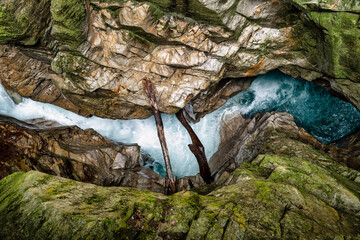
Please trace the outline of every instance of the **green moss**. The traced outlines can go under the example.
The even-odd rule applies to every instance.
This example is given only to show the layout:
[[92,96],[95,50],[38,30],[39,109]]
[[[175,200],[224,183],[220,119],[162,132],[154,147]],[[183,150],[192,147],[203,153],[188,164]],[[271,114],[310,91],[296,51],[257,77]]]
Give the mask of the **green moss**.
[[152,39],[153,37],[153,36],[149,38],[147,38],[148,34],[145,34],[145,32],[141,31],[141,30],[137,32],[139,33],[140,31],[140,34],[144,34],[145,36],[146,37],[143,37],[132,31],[126,30],[130,35],[132,38],[132,40],[139,41],[143,44],[148,45],[150,47],[155,48],[156,45],[152,42],[147,39]]
[[293,2],[306,9],[313,10],[317,10],[321,9],[335,11],[348,11],[360,13],[360,6],[357,0],[339,0],[341,1],[335,0],[328,0],[324,1],[312,2],[310,5],[308,0],[292,0],[289,2]]
[[70,49],[75,49],[85,40],[84,31],[85,31],[86,17],[85,1],[81,0],[51,0],[51,12],[53,21],[53,26],[51,34],[56,39],[63,44],[68,45]]
[[145,1],[140,0],[139,2],[146,2],[150,3],[154,6],[156,6],[160,9],[167,9],[171,8],[171,7],[173,3],[173,1],[169,0],[143,0]]
[[207,8],[201,3],[197,0],[190,0],[189,3],[188,9],[189,13],[184,15],[192,18],[201,23],[206,23],[212,25],[223,25],[221,18],[217,15],[217,13]]
[[298,43],[297,50],[301,50],[308,56],[308,60],[322,71],[335,78],[351,79],[353,81],[360,82],[359,71],[360,73],[360,54],[359,21],[359,15],[346,12],[333,12],[311,11],[303,16],[293,28],[292,37]]
[[326,29],[325,47],[326,51],[326,55],[331,64],[329,66],[327,70],[336,78],[348,78],[360,82],[359,71],[360,73],[360,41],[359,34],[360,32],[358,26],[359,16],[354,14],[344,13],[312,13],[311,16],[319,25]]
[[[359,219],[356,215],[360,208],[359,199],[346,189],[353,186],[338,182],[331,172],[334,167],[328,168],[321,166],[323,161],[318,159],[302,160],[297,157],[263,154],[250,163],[246,163],[228,176],[231,181],[217,185],[215,189],[205,195],[200,195],[192,191],[182,192],[169,196],[136,189],[117,187],[102,187],[47,175],[39,172],[17,173],[0,180],[0,239],[128,239],[154,239],[158,238],[173,239],[240,239],[244,238],[255,239],[260,236],[265,239],[313,239],[321,234],[326,239],[332,239],[340,233],[350,238],[359,235]],[[313,153],[303,153],[304,156],[312,156]],[[308,148],[297,148],[310,152]],[[344,182],[349,180],[341,177]],[[21,233],[15,229],[22,229]]]
[[25,16],[24,18],[17,19],[14,14],[9,3],[6,5],[0,5],[0,44],[4,44],[8,42],[8,41],[15,40],[22,37],[25,34],[26,30],[26,20]]
[[[51,64],[52,70],[60,74],[77,75],[82,73],[91,62],[86,58],[82,56],[76,55],[70,52],[61,52],[57,54],[56,58],[54,58]],[[76,81],[76,77],[73,78],[73,80]]]
[[54,177],[51,175],[45,175],[43,176],[37,180],[38,183],[42,185],[46,184]]
[[217,13],[207,8],[201,3],[197,0],[188,0],[190,1],[180,0],[173,1],[167,0],[139,0],[139,2],[147,2],[151,6],[151,10],[155,19],[159,19],[161,17],[165,14],[172,15],[180,17],[185,17],[192,22],[206,23],[212,25],[223,25],[221,18],[217,14]]
[[257,189],[258,193],[257,196],[261,199],[267,202],[270,202],[273,198],[274,192],[272,188],[273,184],[267,182],[261,181],[254,181],[255,186],[257,186],[258,190]]
[[[151,13],[151,15],[155,18],[153,19],[158,20],[164,16],[165,14],[161,9],[167,8],[166,1],[164,1],[165,6],[160,8],[156,6],[162,6],[160,5],[159,5],[158,1],[154,1],[156,2],[155,4],[157,5],[151,4],[153,3],[148,3],[150,7],[149,9]],[[161,0],[160,2],[162,2]]]
[[100,196],[96,194],[92,195],[92,196],[88,198],[83,201],[86,204],[91,204],[103,201],[105,199],[104,196]]
[[254,174],[255,177],[265,177],[265,178],[269,176],[271,172],[272,171],[268,168],[261,166],[260,166],[246,162],[242,164],[238,170],[242,169],[246,169],[247,170]]
[[0,44],[13,43],[20,43],[26,45],[32,45],[36,44],[38,40],[41,36],[43,32],[47,25],[49,17],[49,1],[45,0],[41,0],[37,1],[33,0],[27,1],[3,1],[0,5]]
[[189,230],[189,226],[191,222],[197,215],[200,209],[199,202],[199,198],[198,194],[191,192],[180,192],[169,197],[166,206],[173,206],[168,209],[165,219],[165,224],[162,224],[159,231],[164,233],[170,231],[172,238],[183,238]]
[[323,56],[322,49],[319,49],[318,46],[322,42],[321,32],[314,23],[308,20],[306,16],[300,15],[300,19],[293,25],[293,29],[291,32],[291,37],[294,41],[292,44],[291,42],[293,50],[297,51],[301,51],[306,56],[308,61],[315,66],[317,66],[323,62],[324,62],[325,57]]

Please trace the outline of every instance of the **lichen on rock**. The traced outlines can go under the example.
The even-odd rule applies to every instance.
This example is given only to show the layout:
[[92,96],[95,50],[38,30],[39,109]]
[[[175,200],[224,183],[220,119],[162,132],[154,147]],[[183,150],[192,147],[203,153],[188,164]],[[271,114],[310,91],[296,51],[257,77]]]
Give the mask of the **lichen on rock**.
[[[265,154],[257,157],[253,162],[242,165],[232,173],[223,175],[212,187],[202,187],[168,196],[141,190],[117,187],[107,188],[56,177],[33,171],[26,173],[15,173],[0,181],[1,202],[0,206],[1,238],[8,239],[38,238],[44,236],[55,238],[81,238],[85,236],[90,239],[105,237],[111,239],[131,239],[136,238],[157,239],[175,239],[192,238],[219,239],[219,235],[225,239],[251,239],[259,237],[279,239],[288,238],[315,238],[325,239],[339,237],[359,238],[359,211],[360,207],[359,192],[360,184],[343,177],[328,169],[323,159],[315,158],[310,161],[295,157]],[[22,232],[14,231],[22,225]],[[327,159],[332,164],[338,164]]]
[[32,1],[20,1],[8,0],[6,1],[1,1],[0,6],[0,44],[19,42],[25,45],[32,45],[36,44],[39,39],[45,34],[45,30],[50,19],[49,8],[50,4],[50,0]]

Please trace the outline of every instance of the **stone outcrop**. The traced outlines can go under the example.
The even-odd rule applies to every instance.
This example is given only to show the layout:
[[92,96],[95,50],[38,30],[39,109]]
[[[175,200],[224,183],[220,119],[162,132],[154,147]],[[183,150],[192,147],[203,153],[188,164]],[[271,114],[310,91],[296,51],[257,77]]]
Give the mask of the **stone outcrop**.
[[2,70],[0,73],[0,78],[4,87],[9,91],[11,96],[21,102],[21,97],[30,98],[37,101],[54,104],[63,108],[85,116],[89,115],[88,113],[80,109],[66,99],[59,89],[54,84],[53,78],[57,77],[51,69],[50,65],[51,61],[51,54],[45,50],[47,49],[31,49],[23,48],[21,51],[16,48],[7,46],[0,46],[0,65]]
[[[41,119],[33,119],[26,122],[21,121],[8,117],[0,116],[0,179],[19,171],[28,171],[35,170],[49,174],[91,183],[103,186],[120,186],[138,188],[163,193],[164,191],[164,179],[158,174],[151,169],[143,166],[146,162],[146,155],[140,152],[140,147],[137,145],[123,145],[119,143],[114,143],[106,139],[93,130],[89,129],[83,130],[75,126],[69,127],[62,126],[55,122]],[[195,176],[185,177],[177,180],[177,191],[189,190],[205,184],[199,174]]]
[[[108,141],[93,130],[82,130],[76,127],[62,127],[53,122],[36,119],[27,123],[6,117],[0,117],[0,124],[1,134],[0,143],[1,163],[0,168],[1,178],[17,171],[25,171],[36,170],[54,175],[97,184],[97,185],[134,187],[163,193],[164,179],[152,170],[141,166],[146,159],[141,159],[139,145],[125,146]],[[301,128],[297,127],[292,116],[286,113],[273,113],[259,114],[251,119],[245,119],[238,113],[225,115],[220,129],[221,141],[219,149],[209,161],[211,172],[216,181],[225,172],[232,172],[244,162],[250,162],[260,154],[270,153],[275,154],[282,154],[289,150],[294,156],[298,155],[297,142],[303,142],[312,146],[346,166],[359,170],[360,154],[359,149],[359,132],[340,140],[337,145],[326,145],[319,142]],[[178,191],[187,190],[206,185],[199,175],[177,179]],[[356,175],[350,174],[354,179]]]
[[218,176],[224,171],[232,171],[238,167],[243,163],[252,161],[260,154],[283,154],[289,151],[289,156],[299,156],[298,142],[302,142],[311,146],[328,155],[333,159],[348,167],[359,170],[360,157],[359,144],[359,132],[353,134],[339,141],[338,143],[329,145],[323,144],[318,141],[303,129],[297,126],[292,116],[287,113],[270,113],[258,114],[250,119],[245,119],[238,111],[224,116],[221,123],[220,130],[221,141],[218,150],[209,161],[210,168],[212,173]]
[[[223,98],[209,105],[208,100],[217,99],[216,86],[223,79],[255,76],[277,68],[289,74],[308,80],[322,78],[330,82],[331,87],[359,108],[359,61],[357,52],[359,44],[357,22],[359,18],[359,6],[356,0],[324,3],[297,1],[248,1],[244,0],[212,1],[207,0],[175,1],[98,1],[94,0],[80,1],[44,0],[39,4],[32,1],[14,0],[1,2],[0,21],[5,26],[0,28],[0,44],[15,44],[16,48],[1,47],[1,51],[11,51],[5,57],[27,52],[38,67],[31,68],[18,58],[9,58],[0,64],[2,74],[1,81],[9,89],[38,100],[50,102],[84,115],[94,115],[110,118],[146,118],[152,114],[140,79],[145,76],[151,80],[157,92],[161,111],[173,114],[190,103],[197,107],[195,116],[199,117],[222,104]],[[45,78],[44,87],[22,89],[28,83],[35,84],[40,76]],[[11,66],[22,65],[26,67],[26,76]],[[37,52],[42,49],[48,54],[46,58],[39,58]],[[54,98],[43,99],[48,92],[53,90]],[[20,76],[14,83],[16,73]],[[34,6],[40,10],[33,10]],[[22,22],[33,23],[27,25]],[[18,45],[28,46],[23,48]]]
[[[0,239],[38,239],[44,238],[59,239],[78,238],[97,239],[101,238],[112,239],[253,239],[261,238],[272,239],[356,239],[360,237],[360,202],[359,198],[360,182],[360,173],[342,166],[331,160],[328,156],[298,141],[297,156],[291,156],[292,147],[278,155],[260,155],[250,163],[245,163],[231,173],[224,172],[217,182],[209,186],[179,193],[169,196],[136,189],[117,187],[108,188],[57,177],[33,171],[26,173],[14,173],[0,181]],[[351,180],[345,175],[349,172],[356,172],[356,180]]]
[[77,127],[55,127],[51,124],[37,120],[31,124],[0,116],[0,164],[0,177],[2,178],[16,171],[26,171],[35,170],[80,181],[93,183],[99,185],[113,185],[131,187],[136,187],[142,189],[146,189],[158,192],[163,192],[163,181],[161,177],[150,169],[141,166],[140,153],[140,147],[136,145],[126,146],[114,143],[106,139],[91,129],[82,130]]

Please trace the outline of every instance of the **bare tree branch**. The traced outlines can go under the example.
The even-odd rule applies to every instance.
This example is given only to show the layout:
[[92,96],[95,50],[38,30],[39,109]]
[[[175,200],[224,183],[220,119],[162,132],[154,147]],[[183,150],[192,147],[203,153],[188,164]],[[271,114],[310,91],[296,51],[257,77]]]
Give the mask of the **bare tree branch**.
[[163,122],[160,114],[159,109],[154,90],[153,89],[150,81],[145,77],[142,79],[143,85],[144,83],[146,93],[148,97],[153,110],[154,115],[156,123],[158,136],[160,141],[161,146],[165,162],[166,167],[165,188],[166,194],[176,193],[176,184],[171,165],[167,146],[165,137],[164,132]]
[[204,180],[208,184],[212,182],[212,179],[210,170],[205,153],[205,151],[204,147],[199,139],[196,134],[186,120],[183,110],[181,110],[175,115],[178,119],[186,129],[191,137],[192,142],[193,143],[188,145],[191,151],[195,156],[198,162],[199,167],[201,176]]

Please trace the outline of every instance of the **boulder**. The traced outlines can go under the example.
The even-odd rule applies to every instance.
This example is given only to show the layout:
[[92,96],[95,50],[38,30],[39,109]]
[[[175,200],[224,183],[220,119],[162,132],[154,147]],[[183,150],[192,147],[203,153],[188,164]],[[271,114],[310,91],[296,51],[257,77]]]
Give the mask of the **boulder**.
[[34,171],[14,173],[0,181],[0,239],[73,239],[78,238],[97,239],[101,238],[114,239],[254,239],[262,238],[270,239],[346,239],[356,239],[360,237],[360,184],[358,180],[352,180],[340,173],[345,169],[353,171],[360,180],[360,173],[342,166],[308,145],[299,142],[298,154],[291,156],[284,154],[268,154],[260,155],[251,162],[244,163],[231,173],[224,172],[215,184],[168,196],[138,189],[119,187],[105,187],[79,182]]
[[287,154],[290,156],[297,156],[299,151],[298,146],[299,141],[309,145],[324,153],[328,154],[331,158],[346,166],[359,170],[360,159],[359,142],[359,131],[356,132],[349,136],[345,137],[337,142],[329,145],[321,143],[303,129],[297,126],[293,118],[290,114],[281,112],[277,113],[272,112],[268,113],[257,114],[252,118],[246,119],[238,112],[234,112],[224,116],[221,123],[220,130],[220,142],[218,151],[213,155],[209,161],[209,165],[212,173],[217,178],[221,172],[225,170],[231,171],[238,167],[244,162],[251,162],[260,154],[270,153],[273,154]]
[[151,170],[141,166],[140,153],[140,147],[137,145],[131,145],[127,146],[109,141],[91,129],[83,130],[76,127],[66,127],[60,126],[56,127],[52,124],[37,120],[33,120],[37,125],[32,124],[19,121],[11,118],[0,116],[0,156],[1,161],[0,170],[0,177],[2,178],[14,172],[35,170],[80,181],[93,183],[99,185],[111,185],[132,187],[136,187],[140,189],[147,189],[158,192],[163,192],[163,179],[157,174]]

